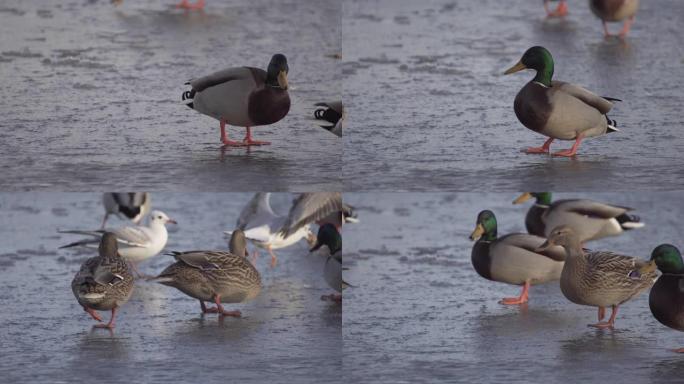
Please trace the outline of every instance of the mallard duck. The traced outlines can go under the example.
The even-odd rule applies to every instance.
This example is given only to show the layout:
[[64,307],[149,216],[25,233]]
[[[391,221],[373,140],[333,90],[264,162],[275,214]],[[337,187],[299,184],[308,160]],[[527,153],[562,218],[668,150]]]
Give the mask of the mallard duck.
[[[267,71],[251,67],[239,67],[229,68],[189,82],[192,89],[183,93],[182,97],[187,106],[201,113],[214,118],[220,121],[221,139],[224,145],[233,146],[268,145],[269,142],[252,140],[251,127],[276,123],[286,116],[290,108],[290,102],[287,76],[289,69],[286,57],[282,54],[274,54],[268,66]],[[242,142],[229,140],[225,130],[225,124],[246,127],[246,135]]]
[[148,259],[160,253],[166,245],[168,238],[168,234],[165,224],[176,224],[176,221],[171,219],[164,213],[160,211],[153,211],[150,216],[150,221],[149,226],[127,226],[114,229],[86,231],[82,230],[78,230],[58,231],[60,233],[86,235],[92,238],[80,240],[60,247],[60,249],[80,246],[85,247],[94,247],[99,243],[104,233],[109,232],[113,233],[116,237],[119,244],[119,252],[123,257],[132,262],[131,266],[138,275],[141,275],[137,269],[136,264]]
[[[230,243],[230,252],[222,251],[206,251],[172,252],[177,262],[168,267],[153,279],[159,283],[176,288],[187,295],[200,301],[202,313],[217,313],[222,316],[241,317],[241,311],[226,311],[220,303],[240,303],[254,299],[261,291],[261,279],[259,273],[246,257],[246,240],[244,232],[238,229],[233,232]],[[212,302],[216,303],[216,308],[207,308],[204,302]]]
[[122,218],[125,217],[136,224],[150,211],[150,200],[148,192],[134,192],[130,193],[103,193],[103,203],[105,210],[105,216],[102,223],[101,229],[104,229],[109,215],[114,214]]
[[536,251],[544,242],[544,238],[528,234],[514,233],[497,238],[497,221],[493,212],[486,210],[478,214],[476,227],[470,236],[470,240],[476,240],[471,252],[471,260],[474,268],[479,275],[489,280],[523,286],[523,290],[519,297],[505,298],[499,302],[503,304],[521,304],[528,302],[528,293],[530,286],[558,280],[562,271],[565,255],[561,247],[550,247],[543,251]]
[[324,246],[326,259],[323,274],[326,281],[331,288],[338,292],[337,294],[324,295],[320,298],[324,300],[330,299],[341,303],[342,299],[341,291],[349,286],[343,279],[342,272],[342,238],[336,226],[330,223],[326,223],[319,228],[315,245],[310,250],[310,252],[316,252]]
[[328,122],[329,124],[319,126],[340,137],[342,136],[343,125],[345,117],[345,113],[343,105],[341,101],[334,101],[332,102],[320,102],[315,104],[317,108],[314,112],[314,117],[318,120],[322,120]]
[[525,224],[529,233],[544,237],[548,236],[552,228],[563,224],[571,226],[578,235],[582,243],[609,236],[617,236],[628,230],[643,227],[645,223],[641,223],[639,217],[627,214],[632,208],[610,205],[586,199],[570,199],[551,202],[552,196],[551,192],[525,192],[514,200],[513,204],[520,204],[534,197],[537,202],[529,209],[525,219]]
[[558,6],[555,11],[550,11],[548,5],[548,3],[552,0],[544,0],[544,7],[547,14],[547,17],[562,17],[567,15],[568,13],[568,7],[566,1],[567,0],[560,0]]
[[[182,0],[181,3],[177,4],[176,7],[179,8],[191,10],[194,9],[200,10],[198,9],[204,9],[205,4],[205,0],[198,0],[194,3],[190,3],[189,0]],[[111,0],[111,3],[117,5],[117,6],[123,3],[123,0]]]
[[[547,240],[538,250],[543,251],[549,247],[559,245],[565,248],[566,257],[560,280],[560,288],[565,297],[572,302],[577,304],[598,307],[598,323],[588,326],[599,328],[613,328],[619,305],[631,299],[652,286],[657,277],[654,267],[648,268],[647,263],[632,257],[604,251],[593,251],[583,250],[580,244],[580,238],[570,226],[562,225],[553,229]],[[602,321],[605,315],[605,307],[612,307],[611,316],[607,322]]]
[[[679,250],[675,246],[668,244],[662,244],[654,249],[651,256],[651,262],[655,264],[662,274],[653,286],[649,295],[649,307],[654,317],[661,323],[666,326],[680,331],[684,331],[684,261]],[[684,353],[684,348],[675,349],[675,352]]]
[[526,127],[536,132],[549,137],[542,147],[531,147],[524,151],[529,154],[543,154],[548,153],[552,141],[556,139],[565,140],[575,140],[572,148],[553,153],[554,156],[561,156],[570,157],[576,155],[578,147],[584,138],[594,137],[617,131],[615,120],[611,121],[606,114],[612,109],[614,98],[600,97],[577,85],[559,81],[552,81],[554,70],[554,62],[550,52],[542,46],[535,46],[530,48],[525,52],[520,61],[503,73],[507,75],[526,69],[532,69],[536,71],[536,76],[519,91],[514,102],[514,110],[519,121]]
[[94,326],[111,329],[115,327],[115,317],[117,309],[122,305],[127,302],[131,295],[134,287],[133,277],[127,263],[118,252],[117,237],[112,233],[107,232],[103,235],[99,243],[99,255],[85,261],[71,283],[72,292],[83,309],[95,320],[101,323],[102,319],[95,310],[111,310],[111,318],[107,324],[98,324]]
[[591,10],[596,16],[602,20],[605,36],[608,37],[612,35],[608,32],[607,22],[616,22],[625,20],[623,27],[619,34],[620,37],[624,38],[628,33],[632,24],[633,24],[639,5],[639,0],[590,0],[589,2]]

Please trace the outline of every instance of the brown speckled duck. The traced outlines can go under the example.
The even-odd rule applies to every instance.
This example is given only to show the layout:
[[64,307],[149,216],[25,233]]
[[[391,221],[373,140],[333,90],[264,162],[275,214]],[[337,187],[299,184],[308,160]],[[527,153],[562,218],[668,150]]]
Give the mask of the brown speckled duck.
[[108,232],[102,236],[99,247],[99,255],[85,261],[71,283],[72,290],[78,302],[91,317],[101,323],[102,319],[95,310],[111,310],[111,318],[107,324],[98,324],[94,326],[111,329],[115,327],[115,317],[117,309],[129,299],[133,291],[134,279],[128,264],[119,254],[116,236]]
[[[238,229],[233,232],[230,242],[230,252],[220,251],[205,251],[173,252],[172,255],[176,258],[177,262],[168,267],[158,276],[154,280],[162,284],[174,287],[191,297],[198,299],[203,313],[217,313],[222,316],[241,317],[241,311],[226,311],[220,303],[239,303],[254,299],[261,291],[261,280],[259,272],[246,258],[246,239],[243,231]],[[204,301],[216,303],[216,308],[206,308]]]
[[[569,226],[560,226],[553,229],[546,242],[540,247],[540,251],[552,246],[559,245],[565,248],[566,257],[560,280],[560,288],[565,297],[572,302],[578,304],[598,307],[598,315],[599,323],[589,325],[598,328],[613,328],[619,305],[631,299],[652,286],[657,277],[654,266],[652,267],[647,263],[636,258],[603,251],[586,251],[581,248],[579,237]],[[605,307],[612,307],[610,319],[606,322],[602,321],[605,315]]]
[[596,16],[602,20],[605,36],[608,37],[612,35],[608,32],[607,22],[616,22],[625,20],[622,30],[618,33],[621,38],[626,37],[635,18],[635,16],[639,6],[639,0],[590,0],[589,3],[592,11]]
[[[680,331],[684,331],[684,261],[680,252],[676,247],[670,244],[662,244],[654,249],[651,256],[651,262],[655,264],[662,274],[658,279],[652,288],[649,295],[649,306],[653,315],[659,322],[668,327]],[[679,348],[674,352],[684,353],[684,348]]]
[[524,286],[520,297],[505,298],[500,301],[501,304],[520,304],[528,302],[529,286],[559,280],[565,257],[562,247],[549,247],[541,252],[537,249],[544,243],[545,239],[537,236],[519,233],[510,234],[497,238],[497,221],[493,212],[486,210],[479,213],[476,227],[469,239],[477,241],[472,248],[471,259],[474,268],[479,275],[489,280]]
[[523,151],[529,154],[548,154],[551,144],[555,139],[575,141],[572,148],[553,153],[554,156],[560,156],[571,157],[576,155],[578,147],[583,139],[600,136],[617,131],[616,123],[608,118],[607,114],[613,107],[613,102],[619,99],[600,97],[577,85],[560,81],[552,81],[554,70],[554,62],[550,52],[542,46],[536,46],[528,49],[517,64],[505,71],[506,75],[526,69],[532,69],[536,71],[536,76],[521,89],[515,97],[514,110],[519,121],[529,129],[550,138],[540,147],[532,147]]

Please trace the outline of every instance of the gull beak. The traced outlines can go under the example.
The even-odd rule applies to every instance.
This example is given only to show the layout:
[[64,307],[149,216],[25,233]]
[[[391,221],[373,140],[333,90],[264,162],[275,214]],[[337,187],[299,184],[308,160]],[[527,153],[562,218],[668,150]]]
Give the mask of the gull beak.
[[287,90],[289,86],[288,83],[287,77],[287,73],[283,70],[281,70],[278,75],[277,80],[279,85],[282,89]]
[[520,204],[532,198],[532,196],[530,192],[526,192],[522,194],[513,201],[513,204]]
[[485,232],[483,225],[478,223],[475,229],[471,234],[469,238],[474,241],[477,240],[482,237],[482,236]]
[[171,219],[170,219],[166,222],[172,224],[177,224],[177,222],[175,220]]
[[547,250],[553,246],[555,246],[555,245],[552,240],[548,239],[542,245],[536,249],[535,248],[535,252],[543,252]]
[[528,68],[520,61],[519,62],[515,64],[515,65],[504,72],[504,75],[508,75]]

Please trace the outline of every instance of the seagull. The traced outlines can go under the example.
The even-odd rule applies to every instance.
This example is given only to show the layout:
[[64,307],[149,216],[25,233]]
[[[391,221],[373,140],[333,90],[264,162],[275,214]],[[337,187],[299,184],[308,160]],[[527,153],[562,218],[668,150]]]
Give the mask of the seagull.
[[102,224],[101,229],[104,229],[109,215],[115,214],[121,218],[126,217],[136,224],[150,211],[150,200],[148,192],[117,193],[109,192],[103,194],[103,203],[105,210],[105,215]]
[[[306,237],[311,245],[315,240],[315,236],[310,230],[308,225],[301,226],[296,230],[286,235],[277,232],[283,226],[287,219],[287,217],[276,215],[273,211],[270,205],[270,197],[271,193],[260,192],[255,194],[242,211],[237,221],[236,228],[244,231],[246,238],[257,247],[267,250],[271,256],[271,266],[274,267],[277,262],[277,257],[272,250],[283,248],[291,245]],[[232,236],[233,231],[225,231],[226,237]]]
[[319,126],[340,137],[342,137],[342,131],[346,113],[345,112],[343,105],[341,101],[334,101],[330,102],[321,102],[314,104],[317,108],[314,112],[314,117],[318,120],[322,120],[330,124],[320,125]]
[[352,207],[342,202],[342,192],[318,192],[314,193],[303,193],[294,201],[286,220],[277,233],[287,237],[301,228],[315,222],[319,226],[329,223],[334,225],[338,230],[346,223],[354,223],[359,222]]
[[81,246],[92,248],[97,248],[104,233],[111,232],[117,237],[119,254],[130,262],[138,276],[142,276],[135,265],[160,253],[167,243],[168,237],[166,224],[177,224],[175,220],[170,219],[166,214],[160,211],[152,211],[149,226],[126,226],[114,229],[106,230],[78,230],[58,231],[60,233],[86,235],[93,237],[74,242],[61,247],[59,249]]

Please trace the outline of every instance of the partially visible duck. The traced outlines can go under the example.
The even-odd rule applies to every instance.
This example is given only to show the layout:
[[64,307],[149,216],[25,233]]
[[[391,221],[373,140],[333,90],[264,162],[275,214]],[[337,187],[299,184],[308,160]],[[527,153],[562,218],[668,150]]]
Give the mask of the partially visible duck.
[[525,192],[512,203],[520,204],[534,197],[537,201],[528,211],[525,220],[526,227],[529,233],[544,237],[548,236],[552,228],[561,225],[570,225],[580,238],[581,243],[606,237],[619,235],[629,230],[643,227],[644,223],[640,222],[639,217],[629,214],[632,208],[607,204],[587,199],[571,199],[552,201],[552,194],[548,192]]
[[611,36],[610,32],[608,31],[607,22],[616,22],[624,20],[623,28],[619,33],[619,37],[624,38],[628,33],[635,19],[635,16],[639,6],[639,0],[589,0],[590,7],[593,13],[602,20],[605,36],[607,37]]
[[333,101],[331,102],[321,102],[314,104],[317,108],[314,112],[314,117],[318,120],[326,121],[329,124],[319,126],[340,137],[342,136],[343,125],[345,117],[345,111],[341,101]]
[[325,300],[329,299],[338,302],[342,302],[342,290],[350,286],[343,280],[342,255],[342,238],[337,228],[333,224],[327,223],[319,228],[315,245],[310,250],[310,252],[323,252],[326,257],[326,262],[324,266],[323,274],[326,281],[331,288],[339,293],[321,296],[321,299]]

